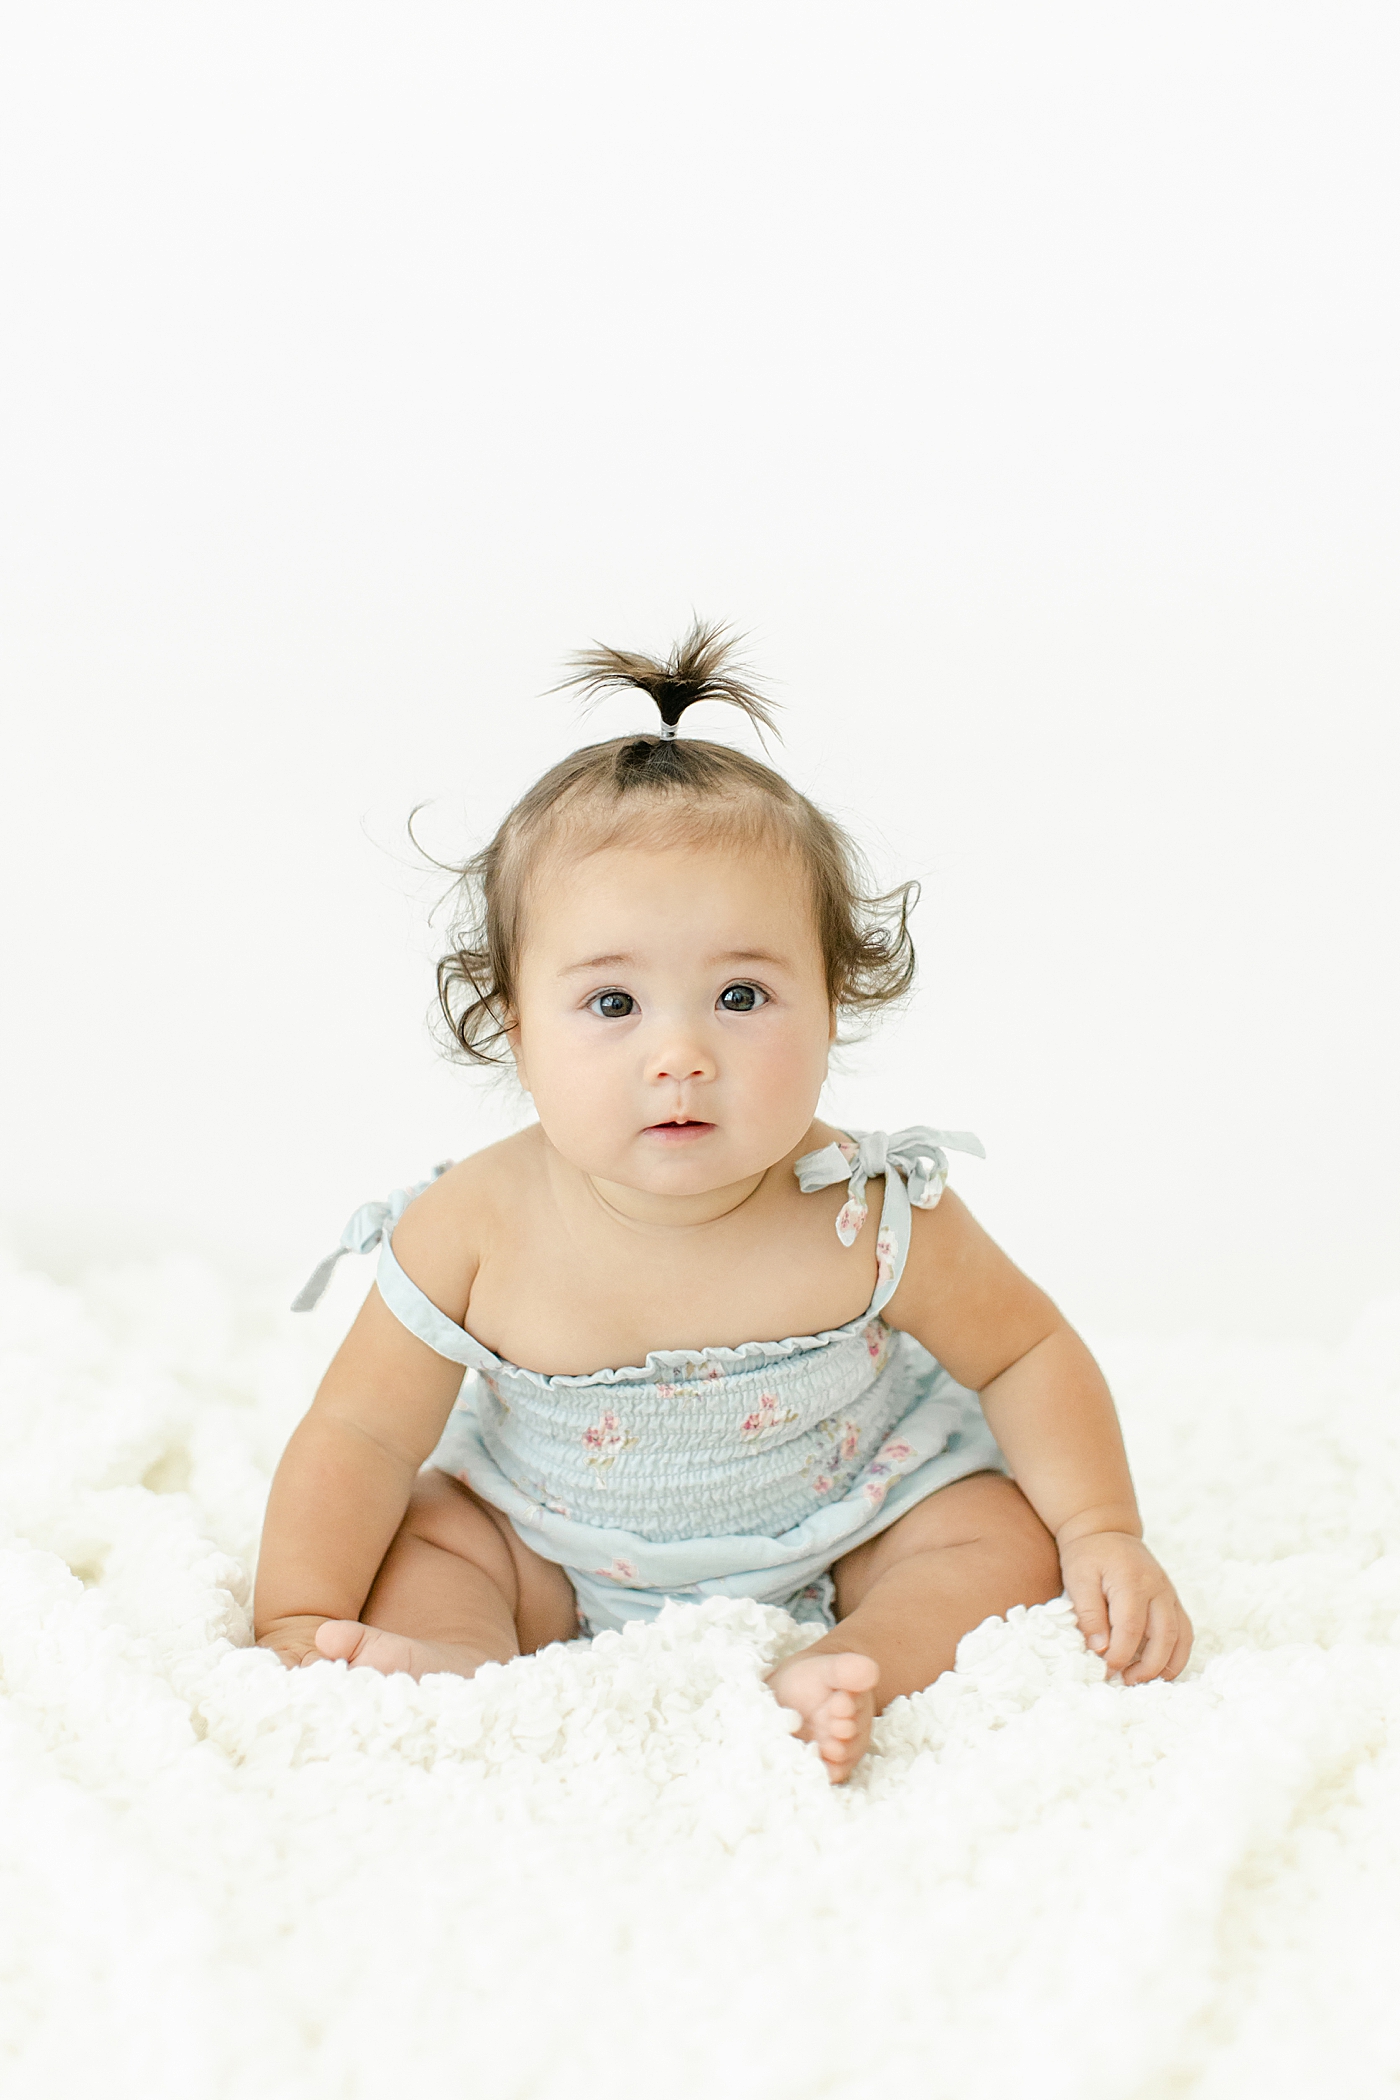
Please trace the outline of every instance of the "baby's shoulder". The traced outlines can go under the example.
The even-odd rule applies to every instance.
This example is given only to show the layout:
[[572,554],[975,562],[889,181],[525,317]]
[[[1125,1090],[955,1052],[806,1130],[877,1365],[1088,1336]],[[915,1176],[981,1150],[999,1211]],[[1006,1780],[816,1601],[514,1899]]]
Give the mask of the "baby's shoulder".
[[533,1125],[454,1163],[425,1188],[404,1213],[403,1227],[412,1219],[416,1230],[449,1231],[458,1239],[484,1235],[504,1218],[518,1212],[540,1175],[541,1133],[538,1125]]
[[534,1123],[457,1161],[432,1187],[448,1192],[457,1201],[507,1199],[538,1172],[544,1137],[538,1123]]
[[452,1318],[462,1320],[478,1269],[493,1240],[519,1215],[526,1188],[538,1176],[538,1126],[532,1126],[461,1160],[439,1175],[408,1205],[394,1229],[394,1252],[401,1266],[430,1298]]

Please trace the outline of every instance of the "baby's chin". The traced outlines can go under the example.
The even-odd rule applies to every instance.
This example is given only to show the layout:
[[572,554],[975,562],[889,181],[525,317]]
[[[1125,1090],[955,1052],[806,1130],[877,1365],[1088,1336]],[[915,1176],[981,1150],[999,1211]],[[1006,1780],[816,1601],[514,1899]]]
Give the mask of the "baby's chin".
[[593,1181],[651,1196],[699,1197],[724,1191],[765,1172],[791,1149],[785,1133],[776,1133],[767,1144],[750,1132],[742,1138],[722,1124],[690,1121],[647,1126],[619,1137],[614,1143],[600,1147],[595,1131],[592,1142],[571,1149],[552,1141],[565,1158]]
[[734,1134],[717,1123],[693,1121],[646,1126],[610,1149],[613,1175],[620,1183],[658,1192],[673,1190],[697,1193],[722,1187],[762,1169],[762,1162],[753,1159],[754,1145],[736,1142]]

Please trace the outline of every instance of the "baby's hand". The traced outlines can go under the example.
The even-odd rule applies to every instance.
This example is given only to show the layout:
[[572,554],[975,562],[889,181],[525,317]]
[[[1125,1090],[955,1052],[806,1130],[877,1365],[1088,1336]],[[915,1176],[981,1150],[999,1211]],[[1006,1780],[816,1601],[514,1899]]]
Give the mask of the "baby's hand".
[[289,1669],[324,1658],[315,1645],[316,1630],[327,1621],[324,1615],[302,1615],[271,1622],[260,1632],[256,1644],[274,1652]]
[[1060,1549],[1063,1580],[1089,1648],[1101,1655],[1110,1673],[1121,1671],[1125,1684],[1139,1684],[1160,1676],[1169,1680],[1177,1676],[1190,1658],[1192,1627],[1168,1577],[1142,1541],[1129,1532],[1103,1531],[1082,1535]]

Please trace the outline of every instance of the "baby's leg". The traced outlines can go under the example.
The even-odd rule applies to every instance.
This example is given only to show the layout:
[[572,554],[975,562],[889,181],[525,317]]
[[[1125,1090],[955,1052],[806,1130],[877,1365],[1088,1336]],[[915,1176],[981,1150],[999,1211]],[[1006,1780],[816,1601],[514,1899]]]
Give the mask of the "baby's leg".
[[485,1660],[503,1661],[577,1634],[574,1592],[563,1570],[526,1548],[505,1518],[452,1477],[433,1469],[418,1476],[406,1516],[384,1559],[358,1621],[328,1621],[317,1630],[316,1645],[322,1656],[417,1677],[440,1670],[471,1676]]
[[802,1739],[816,1741],[834,1782],[846,1779],[868,1745],[872,1717],[896,1697],[923,1688],[953,1665],[958,1640],[989,1616],[1002,1615],[1013,1605],[1045,1602],[1061,1593],[1059,1561],[1053,1540],[1015,1485],[999,1474],[982,1472],[938,1490],[879,1535],[846,1555],[833,1569],[839,1622],[835,1630],[769,1674],[778,1700],[803,1715]]

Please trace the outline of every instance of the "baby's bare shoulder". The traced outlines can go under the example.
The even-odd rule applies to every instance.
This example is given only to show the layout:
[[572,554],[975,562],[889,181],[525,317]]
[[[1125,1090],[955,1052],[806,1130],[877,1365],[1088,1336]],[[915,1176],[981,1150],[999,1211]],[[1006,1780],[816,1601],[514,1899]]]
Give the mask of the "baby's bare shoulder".
[[513,1202],[523,1184],[533,1181],[538,1172],[542,1146],[540,1129],[536,1123],[457,1161],[419,1196],[404,1217],[419,1211],[444,1219],[453,1214],[469,1215],[489,1206]]
[[538,1174],[538,1126],[533,1126],[461,1160],[436,1179],[406,1209],[394,1230],[394,1250],[401,1267],[441,1309],[460,1322],[464,1318],[475,1276],[494,1238],[520,1207],[523,1189]]

